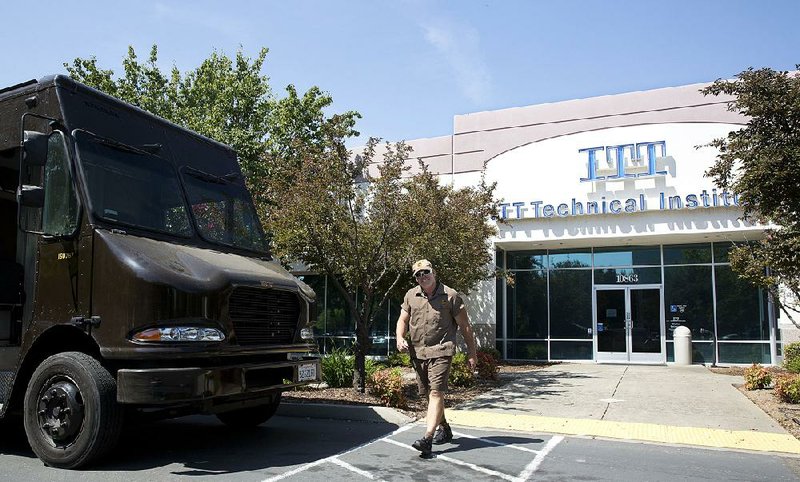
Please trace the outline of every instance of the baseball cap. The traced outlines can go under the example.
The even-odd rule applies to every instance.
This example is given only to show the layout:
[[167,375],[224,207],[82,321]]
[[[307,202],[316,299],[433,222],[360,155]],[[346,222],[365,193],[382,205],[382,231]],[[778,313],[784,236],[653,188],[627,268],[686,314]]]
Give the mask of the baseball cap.
[[431,269],[433,269],[432,265],[430,261],[426,259],[421,259],[412,264],[412,273],[415,274],[419,271],[425,269],[433,270]]

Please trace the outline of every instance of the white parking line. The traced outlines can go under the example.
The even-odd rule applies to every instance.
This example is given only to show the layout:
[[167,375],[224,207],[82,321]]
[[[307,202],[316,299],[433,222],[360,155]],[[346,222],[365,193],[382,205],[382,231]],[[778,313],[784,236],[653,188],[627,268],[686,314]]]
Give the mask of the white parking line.
[[472,439],[481,441],[488,444],[505,447],[536,454],[540,454],[540,451],[524,447],[511,444],[503,443],[495,441],[458,432],[454,431],[453,430],[453,434],[460,437]]
[[[381,439],[375,439],[348,450],[332,456],[312,462],[286,472],[264,480],[263,482],[274,482],[286,478],[314,467],[326,462],[332,462],[339,457],[356,451]],[[415,427],[412,423],[399,428],[383,438],[393,436]]]
[[[516,482],[517,480],[515,477],[470,463],[448,457],[437,453],[435,459],[442,460],[459,465],[461,465],[482,473],[502,478],[502,479]],[[402,447],[404,447],[416,452],[416,450],[412,446],[386,438],[385,438],[380,440]]]
[[[545,458],[560,442],[564,440],[564,437],[559,435],[553,436],[545,445],[542,450],[535,450],[510,444],[502,443],[454,431],[454,435],[478,440],[493,445],[516,449],[536,454],[536,456],[523,470],[518,476],[514,476],[499,472],[474,464],[466,462],[443,455],[437,454],[435,459],[441,459],[445,461],[470,468],[476,471],[495,476],[513,482],[522,482],[527,481],[536,470]],[[380,440],[415,451],[417,450],[406,444],[401,443],[387,437]]]
[[517,478],[520,481],[526,481],[537,469],[547,454],[555,448],[565,437],[558,435],[552,437],[541,451],[537,455],[533,461],[521,472]]
[[[375,476],[369,472],[365,471],[354,466],[335,457],[333,457],[329,461],[339,466],[356,473],[365,477],[371,480],[375,480]],[[381,482],[387,482],[380,479],[378,480]]]

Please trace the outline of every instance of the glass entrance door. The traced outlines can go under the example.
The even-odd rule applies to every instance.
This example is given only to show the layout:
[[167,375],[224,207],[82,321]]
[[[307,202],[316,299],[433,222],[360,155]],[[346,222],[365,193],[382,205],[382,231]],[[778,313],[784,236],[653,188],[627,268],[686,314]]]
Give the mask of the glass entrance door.
[[662,311],[661,286],[627,286],[625,287],[595,287],[595,322],[594,331],[596,335],[596,357],[598,362],[665,363]]

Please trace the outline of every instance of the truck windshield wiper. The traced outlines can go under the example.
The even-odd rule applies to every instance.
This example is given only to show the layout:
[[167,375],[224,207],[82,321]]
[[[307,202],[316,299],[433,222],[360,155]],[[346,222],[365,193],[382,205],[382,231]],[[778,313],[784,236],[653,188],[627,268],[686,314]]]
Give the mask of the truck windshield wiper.
[[118,150],[140,155],[153,155],[156,153],[151,151],[155,148],[152,146],[157,146],[156,152],[161,147],[160,144],[147,144],[142,148],[134,147],[115,140],[106,138],[91,134],[95,142],[112,148]]
[[203,171],[193,167],[186,166],[185,169],[186,173],[198,179],[209,182],[219,184],[229,184],[240,177],[240,174],[234,171],[224,175],[219,176]]

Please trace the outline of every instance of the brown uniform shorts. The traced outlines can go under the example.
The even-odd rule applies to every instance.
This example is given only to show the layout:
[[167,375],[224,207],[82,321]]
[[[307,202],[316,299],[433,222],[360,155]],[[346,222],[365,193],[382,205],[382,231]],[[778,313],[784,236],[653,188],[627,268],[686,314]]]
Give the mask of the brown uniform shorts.
[[421,396],[426,396],[429,390],[438,391],[442,393],[446,392],[448,388],[448,380],[452,357],[446,356],[422,360],[412,357],[412,364],[415,369],[419,392]]

